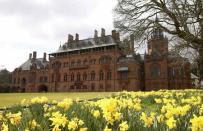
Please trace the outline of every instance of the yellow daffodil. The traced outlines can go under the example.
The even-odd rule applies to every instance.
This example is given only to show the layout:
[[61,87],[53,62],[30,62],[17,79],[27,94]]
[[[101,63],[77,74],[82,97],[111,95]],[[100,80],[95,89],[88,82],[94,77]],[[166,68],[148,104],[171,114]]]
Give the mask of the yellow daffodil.
[[169,118],[166,122],[166,123],[170,130],[171,129],[176,128],[176,119],[175,121],[174,117]]
[[189,121],[192,123],[192,131],[202,131],[203,129],[203,116],[196,117],[198,116],[194,115],[194,118]]
[[120,125],[119,123],[120,131],[127,131],[129,127],[127,123],[127,121],[122,122]]

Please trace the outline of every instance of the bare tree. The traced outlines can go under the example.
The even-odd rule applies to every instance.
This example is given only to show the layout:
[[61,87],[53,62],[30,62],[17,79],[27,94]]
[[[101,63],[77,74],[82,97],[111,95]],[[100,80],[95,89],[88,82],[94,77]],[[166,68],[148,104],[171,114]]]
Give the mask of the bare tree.
[[[130,34],[134,33],[135,39],[139,44],[143,44],[143,40],[147,40],[149,37],[153,28],[156,26],[158,26],[173,37],[176,37],[182,40],[181,44],[178,45],[184,48],[191,48],[198,52],[199,57],[200,73],[200,78],[202,81],[203,75],[203,0],[118,0],[118,3],[115,9],[115,19],[114,23],[115,27],[124,33]],[[155,17],[157,16],[159,17],[158,22],[155,22]]]

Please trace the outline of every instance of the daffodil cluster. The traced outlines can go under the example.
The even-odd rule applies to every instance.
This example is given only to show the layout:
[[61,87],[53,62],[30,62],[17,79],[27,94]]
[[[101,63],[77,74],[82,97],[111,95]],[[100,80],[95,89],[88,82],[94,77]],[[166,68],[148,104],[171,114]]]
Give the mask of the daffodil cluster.
[[193,90],[164,90],[145,92],[129,92],[125,91],[116,93],[109,97],[100,99],[95,101],[91,101],[72,99],[67,98],[61,101],[49,100],[45,97],[37,97],[30,100],[23,99],[21,103],[5,110],[0,112],[0,130],[5,131],[15,130],[26,131],[36,131],[40,130],[59,131],[126,131],[134,131],[138,130],[143,131],[153,130],[166,131],[203,131],[203,90]]

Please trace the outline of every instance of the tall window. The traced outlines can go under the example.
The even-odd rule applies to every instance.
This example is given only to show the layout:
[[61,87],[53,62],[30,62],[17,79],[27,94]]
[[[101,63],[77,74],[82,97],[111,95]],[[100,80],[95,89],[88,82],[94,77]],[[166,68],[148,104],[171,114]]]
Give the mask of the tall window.
[[160,75],[160,69],[159,65],[152,65],[151,70],[151,76],[154,77],[159,77]]
[[74,81],[74,74],[72,72],[71,77],[71,81]]
[[87,80],[87,75],[85,71],[83,74],[83,80]]
[[99,75],[99,79],[102,80],[104,79],[104,72],[102,71],[100,71]]
[[126,71],[124,71],[120,73],[120,76],[121,80],[127,80],[128,78],[128,72]]
[[67,74],[65,72],[64,77],[64,82],[67,82]]
[[80,73],[78,71],[77,76],[77,81],[80,81]]
[[95,72],[93,70],[91,73],[91,77],[90,75],[91,79],[91,80],[95,80]]
[[109,71],[107,73],[107,80],[111,80],[112,78],[112,73],[113,72]]

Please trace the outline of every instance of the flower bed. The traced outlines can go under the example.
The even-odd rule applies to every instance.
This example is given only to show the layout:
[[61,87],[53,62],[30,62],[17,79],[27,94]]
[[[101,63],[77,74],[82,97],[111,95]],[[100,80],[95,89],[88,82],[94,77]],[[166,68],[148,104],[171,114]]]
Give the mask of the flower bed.
[[104,98],[96,101],[86,101],[67,99],[59,102],[55,101],[49,102],[46,97],[37,97],[30,100],[23,100],[20,105],[14,106],[0,113],[0,129],[6,131],[6,130],[17,131],[46,131],[50,130],[57,131],[95,131],[163,131],[173,130],[184,131],[190,130],[197,131],[203,131],[203,91],[199,90],[159,90],[161,91],[141,92],[120,92],[108,98]]

